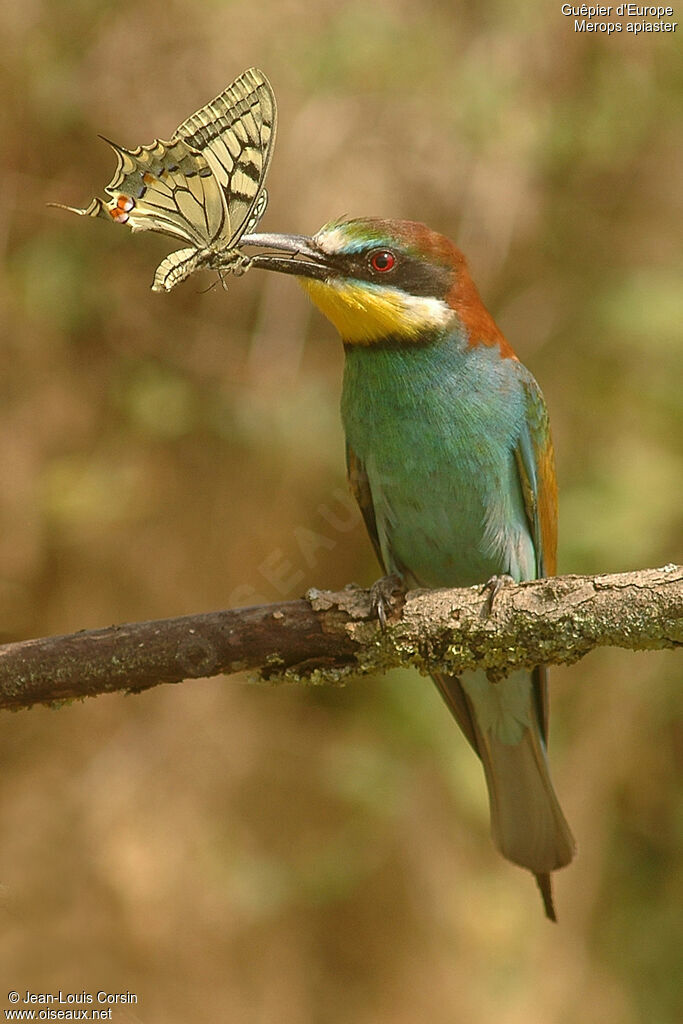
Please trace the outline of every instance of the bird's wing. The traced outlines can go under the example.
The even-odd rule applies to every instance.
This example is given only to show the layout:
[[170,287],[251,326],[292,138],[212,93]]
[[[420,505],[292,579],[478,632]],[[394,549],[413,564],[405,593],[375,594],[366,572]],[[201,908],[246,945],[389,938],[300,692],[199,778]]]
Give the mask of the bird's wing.
[[[515,454],[526,513],[536,554],[537,577],[542,577],[555,574],[556,569],[557,539],[557,488],[554,461],[554,454],[547,411],[541,392],[533,377],[529,374],[523,381],[526,404],[526,414]],[[546,670],[543,665],[534,670],[534,691],[542,735],[546,745],[548,733],[548,704]]]
[[547,410],[539,388],[534,379],[530,375],[523,380],[526,403],[526,415],[515,453],[526,512],[536,553],[537,577],[554,575],[556,568],[557,536],[557,489],[554,462],[554,456]]
[[364,466],[351,447],[347,443],[346,450],[347,471],[350,487],[362,513],[365,524],[379,562],[386,573],[387,569],[382,555],[369,480]]
[[[365,467],[351,447],[347,443],[346,452],[348,477],[352,492],[361,510],[367,530],[379,561],[384,571],[388,571],[382,554],[371,490]],[[471,718],[469,706],[458,679],[434,672],[433,678],[444,700],[475,751],[479,753],[475,731]]]

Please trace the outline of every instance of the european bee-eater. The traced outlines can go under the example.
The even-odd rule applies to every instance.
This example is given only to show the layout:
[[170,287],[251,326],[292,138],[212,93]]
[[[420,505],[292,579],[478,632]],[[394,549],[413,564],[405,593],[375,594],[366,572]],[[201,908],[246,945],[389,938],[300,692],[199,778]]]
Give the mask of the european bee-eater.
[[[349,480],[382,567],[411,586],[430,588],[482,584],[503,573],[520,582],[556,572],[557,491],[548,416],[542,393],[530,372],[521,364],[483,304],[460,251],[448,239],[418,223],[370,218],[333,222],[313,236],[245,235],[240,243],[270,249],[252,259],[257,266],[297,276],[312,300],[339,331],[346,353],[342,400]],[[535,873],[548,917],[555,919],[549,874],[572,861],[574,842],[550,781],[547,759],[547,697],[544,667],[494,683],[478,673],[456,678],[434,675],[438,690],[483,764],[489,796],[493,840],[503,856]]]

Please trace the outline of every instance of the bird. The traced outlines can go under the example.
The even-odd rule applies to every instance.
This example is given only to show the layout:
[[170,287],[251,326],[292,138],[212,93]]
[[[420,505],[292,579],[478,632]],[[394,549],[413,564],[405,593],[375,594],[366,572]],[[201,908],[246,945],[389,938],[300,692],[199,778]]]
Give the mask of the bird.
[[[314,235],[256,234],[243,236],[241,244],[269,250],[251,257],[254,266],[296,276],[310,298],[341,335],[345,354],[341,407],[349,481],[383,572],[399,578],[405,588],[471,587],[509,576],[516,582],[554,575],[556,570],[557,488],[548,413],[539,384],[519,359],[484,305],[460,250],[449,239],[418,222],[378,218],[333,220]],[[556,920],[550,875],[573,860],[575,843],[551,782],[547,758],[548,708],[546,669],[540,666],[493,682],[482,673],[432,674],[439,692],[483,766],[489,800],[492,840],[502,856],[535,875],[548,919]]]

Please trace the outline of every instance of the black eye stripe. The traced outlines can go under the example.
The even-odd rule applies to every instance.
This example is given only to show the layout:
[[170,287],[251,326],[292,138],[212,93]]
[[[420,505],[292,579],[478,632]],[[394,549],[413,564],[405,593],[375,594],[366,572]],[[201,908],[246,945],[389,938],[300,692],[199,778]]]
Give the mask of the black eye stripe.
[[[335,270],[342,275],[379,285],[386,284],[386,287],[398,288],[416,296],[444,298],[452,284],[453,273],[449,268],[429,263],[397,248],[376,244],[352,255],[339,253],[334,257]],[[396,259],[391,271],[379,271],[372,266],[371,260],[380,253],[390,253]]]
[[[355,253],[346,253],[339,251],[333,254],[326,254],[325,258],[332,275],[380,286],[397,288],[415,296],[444,299],[453,282],[455,272],[447,267],[425,261],[397,247],[383,246],[377,242]],[[370,263],[371,256],[380,252],[390,252],[394,255],[396,262],[391,272],[380,273],[373,269]]]

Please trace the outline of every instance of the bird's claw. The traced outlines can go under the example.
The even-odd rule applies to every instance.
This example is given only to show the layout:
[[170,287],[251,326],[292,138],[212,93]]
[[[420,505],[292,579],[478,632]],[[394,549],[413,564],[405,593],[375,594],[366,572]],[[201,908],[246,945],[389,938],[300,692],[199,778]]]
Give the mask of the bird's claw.
[[511,584],[515,585],[515,580],[508,574],[493,575],[482,587],[481,590],[482,594],[488,592],[488,596],[487,615],[491,616],[495,601],[500,591]]
[[405,597],[405,586],[399,575],[391,574],[376,581],[370,588],[372,614],[377,616],[382,632],[386,631],[388,615],[402,607]]

